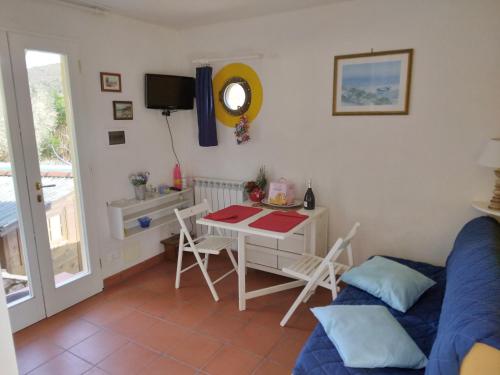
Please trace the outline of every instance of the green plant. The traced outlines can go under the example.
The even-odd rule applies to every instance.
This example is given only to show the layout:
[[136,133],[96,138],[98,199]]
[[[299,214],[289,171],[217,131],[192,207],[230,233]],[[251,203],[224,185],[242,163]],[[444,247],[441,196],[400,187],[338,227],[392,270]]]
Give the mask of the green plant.
[[264,191],[267,185],[267,180],[265,168],[264,166],[261,166],[259,170],[258,174],[255,180],[250,181],[246,182],[245,187],[245,189],[247,193],[251,193],[255,188],[259,188],[260,190]]
[[135,186],[146,185],[149,179],[150,173],[146,171],[147,172],[140,172],[136,174],[131,174],[129,177],[129,181]]
[[67,121],[65,100],[63,95],[54,90],[52,93],[52,104],[55,114],[54,124],[52,124],[44,134],[40,142],[39,149],[40,158],[43,160],[50,160],[57,159],[66,164],[71,164],[71,145],[70,130]]
[[265,190],[265,188],[267,185],[267,180],[265,168],[264,166],[261,166],[259,170],[259,172],[255,181],[256,185],[262,190]]

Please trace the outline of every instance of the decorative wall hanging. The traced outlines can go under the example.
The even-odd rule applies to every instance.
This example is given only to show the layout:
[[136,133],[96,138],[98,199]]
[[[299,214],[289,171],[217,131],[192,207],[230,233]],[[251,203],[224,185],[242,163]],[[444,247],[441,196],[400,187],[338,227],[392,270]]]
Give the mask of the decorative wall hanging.
[[237,141],[237,145],[241,144],[246,143],[250,140],[249,129],[249,124],[247,116],[243,114],[240,118],[240,121],[236,124],[235,131],[234,131]]
[[215,101],[215,113],[218,120],[226,126],[231,127],[235,127],[240,124],[241,116],[245,115],[248,123],[251,123],[257,116],[262,106],[263,92],[261,83],[257,74],[252,68],[245,64],[239,63],[233,63],[225,66],[217,73],[213,80],[213,89]]
[[409,99],[410,95],[413,49],[398,50],[335,56],[334,63],[333,104],[333,115],[405,115],[409,113]]
[[133,118],[133,105],[132,101],[113,101],[113,114],[114,120],[132,120]]
[[101,87],[101,91],[104,92],[120,92],[122,91],[121,84],[121,75],[117,73],[101,72],[100,75]]

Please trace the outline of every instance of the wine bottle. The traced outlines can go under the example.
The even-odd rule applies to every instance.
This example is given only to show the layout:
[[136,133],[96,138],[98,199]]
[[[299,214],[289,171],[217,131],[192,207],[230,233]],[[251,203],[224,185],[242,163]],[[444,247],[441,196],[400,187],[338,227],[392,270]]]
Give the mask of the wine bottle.
[[315,197],[311,187],[311,180],[309,180],[308,183],[308,187],[304,197],[304,208],[307,210],[314,210],[315,208]]

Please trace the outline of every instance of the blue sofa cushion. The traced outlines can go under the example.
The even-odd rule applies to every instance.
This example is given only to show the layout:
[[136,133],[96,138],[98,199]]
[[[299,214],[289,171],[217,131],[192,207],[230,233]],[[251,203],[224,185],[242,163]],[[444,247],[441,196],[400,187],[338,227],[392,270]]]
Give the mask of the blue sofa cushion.
[[381,299],[386,303],[398,311],[405,312],[415,303],[426,290],[433,286],[435,282],[419,272],[411,268],[389,259],[379,256],[375,256],[359,266],[353,268],[341,276],[341,281],[365,291]]
[[456,239],[453,250],[447,261],[447,283],[439,325],[438,333],[431,353],[426,371],[426,375],[439,375],[458,374],[461,362],[475,343],[480,342],[491,346],[500,349],[500,224],[491,218],[482,217],[473,220],[466,224],[460,232]]
[[[424,263],[395,258],[386,257],[416,270],[435,281],[437,283],[423,294],[419,301],[404,314],[386,305],[383,301],[355,287],[347,286],[342,291],[332,305],[379,305],[386,306],[391,313],[415,342],[425,355],[429,356],[436,334],[445,285],[445,268]],[[339,354],[325,332],[322,326],[318,324],[303,348],[297,360],[293,374],[298,375],[400,375],[406,374],[417,375],[424,375],[424,369],[412,370],[396,368],[378,368],[370,369],[345,367]]]
[[366,368],[379,368],[392,367],[420,369],[426,367],[427,359],[412,339],[384,306],[374,305],[331,305],[311,309],[342,358],[345,367]]

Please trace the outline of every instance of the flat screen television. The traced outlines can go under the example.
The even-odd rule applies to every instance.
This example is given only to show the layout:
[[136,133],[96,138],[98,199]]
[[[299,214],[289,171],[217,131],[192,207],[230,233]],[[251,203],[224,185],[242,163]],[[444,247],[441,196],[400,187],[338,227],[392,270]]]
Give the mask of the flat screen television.
[[154,74],[145,74],[145,93],[146,107],[153,109],[178,110],[186,110],[193,109],[193,105],[195,93],[195,79],[190,77]]

